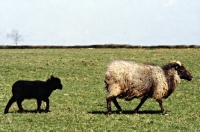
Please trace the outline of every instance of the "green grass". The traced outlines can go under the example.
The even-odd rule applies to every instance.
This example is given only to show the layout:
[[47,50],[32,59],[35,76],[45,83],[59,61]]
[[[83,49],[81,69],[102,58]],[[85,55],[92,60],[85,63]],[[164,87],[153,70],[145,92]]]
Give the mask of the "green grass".
[[[161,131],[200,131],[200,111],[199,107],[200,93],[199,85],[200,81],[200,50],[198,49],[2,49],[0,53],[0,125],[1,123],[0,131],[73,131],[71,132],[78,131],[128,131],[146,131],[150,132]],[[104,86],[104,81],[105,67],[108,62],[115,59],[119,59],[130,60],[138,62],[150,62],[161,66],[172,60],[180,60],[195,78],[190,82],[183,80],[172,95],[167,99],[162,102],[169,115],[164,116],[159,112],[160,108],[156,101],[152,99],[147,100],[140,110],[145,112],[134,115],[130,113],[137,105],[139,103],[140,99],[135,99],[129,102],[118,99],[119,103],[125,112],[124,114],[118,114],[106,115],[106,99],[105,101],[106,92]],[[11,87],[14,82],[20,79],[33,80],[46,80],[51,74],[62,79],[63,89],[54,91],[50,97],[50,108],[51,112],[38,114],[29,112],[21,114],[17,112],[18,108],[15,102],[9,110],[10,114],[3,115],[4,108],[11,96]],[[36,110],[36,100],[25,100],[22,105],[27,110]],[[41,108],[45,108],[44,102]],[[112,105],[113,110],[117,109]],[[148,112],[149,109],[153,112]]]

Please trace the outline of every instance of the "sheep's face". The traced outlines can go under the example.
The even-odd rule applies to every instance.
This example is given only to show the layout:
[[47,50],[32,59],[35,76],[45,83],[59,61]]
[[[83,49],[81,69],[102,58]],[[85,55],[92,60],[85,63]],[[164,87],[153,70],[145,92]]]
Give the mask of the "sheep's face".
[[177,70],[178,74],[181,79],[185,79],[189,81],[191,81],[193,77],[185,68],[183,65],[176,64],[175,66],[175,70]]

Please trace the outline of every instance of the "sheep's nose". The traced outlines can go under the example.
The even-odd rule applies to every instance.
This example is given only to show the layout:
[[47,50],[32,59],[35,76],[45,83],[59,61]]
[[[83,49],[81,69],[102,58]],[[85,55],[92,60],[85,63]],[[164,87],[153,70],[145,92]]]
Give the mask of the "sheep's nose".
[[61,83],[60,89],[64,88],[63,87]]
[[191,74],[188,79],[188,81],[190,81],[194,78],[193,77]]
[[193,77],[191,74],[191,79],[192,81]]

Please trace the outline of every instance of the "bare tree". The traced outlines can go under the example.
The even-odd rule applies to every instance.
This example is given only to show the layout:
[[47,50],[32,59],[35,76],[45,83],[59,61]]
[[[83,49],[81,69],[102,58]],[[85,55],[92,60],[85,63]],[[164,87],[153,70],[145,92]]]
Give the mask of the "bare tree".
[[14,29],[10,32],[12,33],[9,33],[5,36],[8,36],[6,37],[12,39],[16,45],[19,44],[17,43],[23,40],[21,35],[19,35],[19,31],[15,29]]

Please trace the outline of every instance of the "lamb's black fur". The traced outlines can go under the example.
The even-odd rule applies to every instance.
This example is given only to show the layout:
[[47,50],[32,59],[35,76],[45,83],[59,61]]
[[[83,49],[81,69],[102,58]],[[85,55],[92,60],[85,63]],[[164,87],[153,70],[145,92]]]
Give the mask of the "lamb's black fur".
[[57,89],[62,89],[62,85],[60,79],[52,76],[47,80],[45,81],[35,80],[37,81],[30,81],[20,80],[15,82],[12,87],[12,91],[13,95],[8,102],[5,108],[4,112],[5,114],[8,113],[10,107],[16,100],[20,112],[23,112],[24,110],[21,104],[24,99],[36,99],[37,101],[37,112],[40,112],[41,109],[40,108],[42,101],[46,102],[46,105],[45,112],[48,112],[49,110],[49,100],[48,98],[53,91]]

